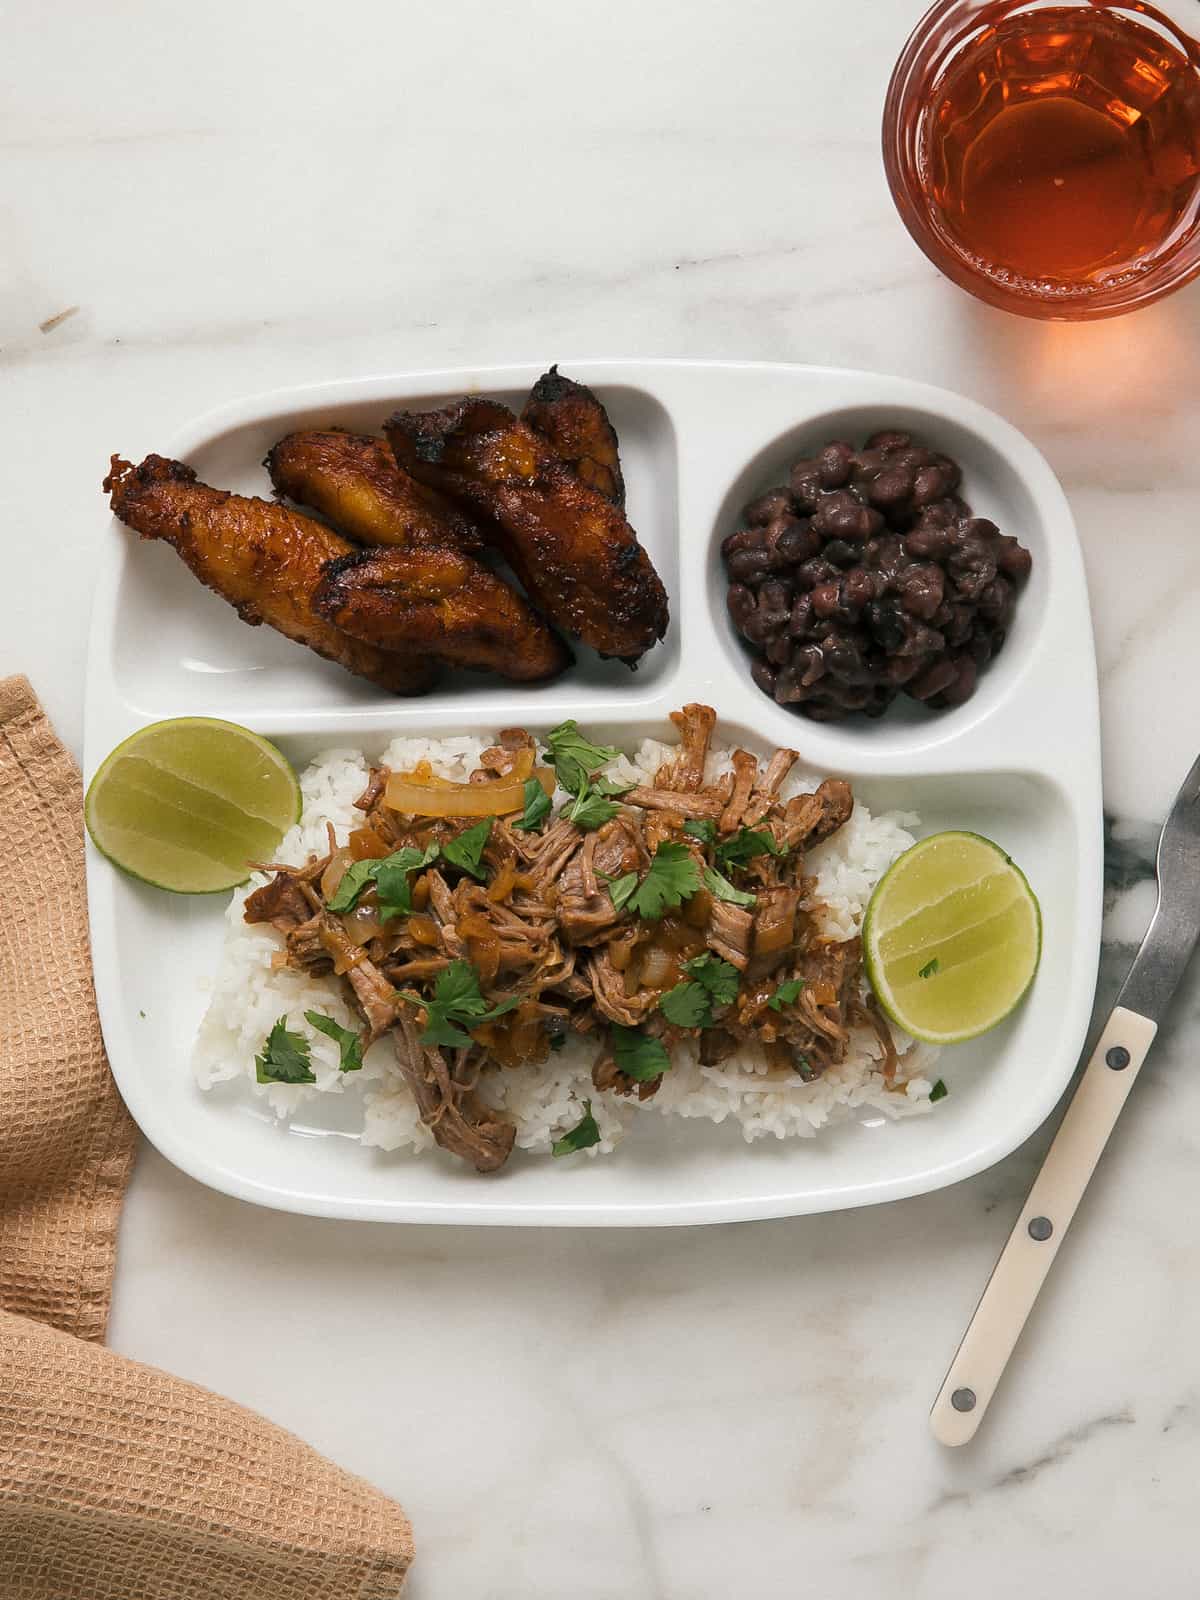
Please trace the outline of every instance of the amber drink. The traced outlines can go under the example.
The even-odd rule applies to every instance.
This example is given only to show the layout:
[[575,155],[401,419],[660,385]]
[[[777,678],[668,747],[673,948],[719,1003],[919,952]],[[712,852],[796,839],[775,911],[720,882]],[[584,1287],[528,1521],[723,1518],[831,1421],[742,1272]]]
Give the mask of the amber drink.
[[[898,209],[919,244],[946,274],[985,300],[1031,316],[1068,318],[1114,315],[1157,298],[1200,272],[1200,49],[1178,20],[1151,5],[1045,5],[951,0],[933,8],[917,29],[895,71],[884,119],[885,158]],[[1200,24],[1200,0],[1189,1]]]

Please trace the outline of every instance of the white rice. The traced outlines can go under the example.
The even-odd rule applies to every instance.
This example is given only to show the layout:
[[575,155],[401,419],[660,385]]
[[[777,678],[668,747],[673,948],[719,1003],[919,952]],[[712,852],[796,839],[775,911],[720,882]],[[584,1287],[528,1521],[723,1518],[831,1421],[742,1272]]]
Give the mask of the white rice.
[[[656,1114],[737,1123],[745,1139],[810,1137],[835,1120],[870,1114],[898,1117],[928,1111],[934,1050],[897,1036],[902,1055],[900,1075],[890,1088],[880,1070],[880,1045],[870,1029],[857,1030],[846,1060],[811,1083],[769,1068],[758,1051],[746,1050],[715,1067],[701,1066],[690,1046],[677,1050],[657,1094],[645,1103],[593,1092],[590,1075],[597,1044],[575,1036],[541,1066],[488,1076],[484,1091],[516,1121],[518,1148],[546,1156],[554,1140],[580,1120],[583,1100],[589,1099],[603,1138],[587,1155],[610,1153],[641,1115]],[[371,1046],[360,1072],[341,1074],[336,1043],[310,1027],[303,1012],[320,1009],[346,1026],[358,1025],[338,982],[271,965],[283,942],[270,926],[245,924],[241,910],[249,892],[266,880],[259,876],[234,893],[226,913],[226,938],[193,1055],[193,1070],[201,1088],[240,1078],[284,1121],[317,1095],[350,1094],[361,1108],[361,1142],[367,1146],[418,1153],[434,1146],[386,1038]],[[872,889],[889,864],[913,843],[916,815],[899,811],[874,816],[858,801],[846,825],[806,857],[827,934],[844,939],[858,933]],[[303,813],[276,853],[278,861],[299,864],[326,851],[326,822],[332,822],[341,838],[362,818],[353,803],[368,782],[368,762],[360,751],[335,747],[319,755],[302,775]],[[384,764],[403,771],[426,759],[437,775],[464,781],[494,737],[397,738],[382,755]],[[310,1040],[315,1085],[258,1084],[254,1059],[280,1016]],[[621,757],[606,769],[615,778],[649,783],[671,747],[646,739],[631,758]],[[818,778],[794,771],[781,792],[784,798],[816,788]],[[730,749],[713,750],[705,777],[711,780],[732,768]]]

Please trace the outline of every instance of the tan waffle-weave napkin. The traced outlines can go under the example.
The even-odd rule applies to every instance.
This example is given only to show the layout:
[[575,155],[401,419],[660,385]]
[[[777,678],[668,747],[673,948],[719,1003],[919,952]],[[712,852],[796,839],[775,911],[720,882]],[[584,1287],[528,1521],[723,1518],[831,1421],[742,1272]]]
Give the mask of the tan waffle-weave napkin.
[[136,1133],[108,1073],[93,999],[83,874],[82,800],[79,775],[24,678],[0,680],[0,1600],[389,1600],[399,1592],[412,1557],[411,1530],[402,1510],[369,1485],[330,1464],[294,1437],[228,1401],[103,1349],[120,1206],[132,1163]]

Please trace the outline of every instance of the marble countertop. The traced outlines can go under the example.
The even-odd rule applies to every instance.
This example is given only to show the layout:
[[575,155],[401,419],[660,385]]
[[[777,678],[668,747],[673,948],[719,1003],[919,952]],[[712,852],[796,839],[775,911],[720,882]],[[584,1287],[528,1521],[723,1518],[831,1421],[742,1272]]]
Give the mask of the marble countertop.
[[[101,476],[113,448],[137,458],[185,419],[230,397],[277,384],[432,366],[613,354],[797,360],[889,370],[960,389],[1007,415],[1044,450],[1069,492],[1084,542],[1101,670],[1111,886],[1100,1000],[1107,1002],[1149,914],[1154,826],[1200,744],[1196,423],[1200,285],[1129,319],[1074,328],[1027,323],[980,306],[940,279],[907,238],[888,201],[876,143],[889,66],[921,7],[913,0],[831,5],[809,0],[613,0],[598,12],[532,0],[327,8],[215,1],[202,9],[64,1],[49,28],[37,8],[8,8],[0,63],[6,280],[0,311],[8,440],[0,533],[0,672],[25,671],[77,752]],[[723,1229],[575,1235],[332,1224],[255,1209],[204,1190],[143,1149],[123,1223],[112,1344],[256,1407],[403,1500],[417,1528],[414,1600],[555,1600],[564,1594],[658,1600],[815,1595],[827,1600],[1145,1592],[1162,1600],[1194,1593],[1195,1460],[1200,1443],[1200,1251],[1193,1239],[1200,1132],[1200,970],[1186,983],[977,1443],[947,1454],[927,1434],[926,1409],[1047,1142],[1045,1130],[1000,1166],[948,1191],[880,1209]]]

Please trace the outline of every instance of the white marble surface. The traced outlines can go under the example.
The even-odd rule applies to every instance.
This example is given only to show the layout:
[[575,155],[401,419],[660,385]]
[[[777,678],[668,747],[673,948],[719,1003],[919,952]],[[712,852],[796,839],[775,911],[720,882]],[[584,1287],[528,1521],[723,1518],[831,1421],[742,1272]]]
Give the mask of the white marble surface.
[[[66,0],[0,11],[0,223],[4,237],[0,335],[7,430],[0,525],[0,671],[26,671],[77,751],[93,550],[104,515],[97,486],[111,449],[137,457],[184,419],[232,395],[281,383],[433,365],[610,354],[778,358],[877,367],[960,388],[1005,413],[1044,449],[1070,493],[1085,542],[1103,683],[1107,803],[1119,820],[1103,999],[1148,914],[1145,854],[1152,828],[1200,743],[1196,422],[1200,286],[1136,317],[1086,328],[1028,324],[979,306],[936,277],[891,211],[877,155],[878,112],[890,64],[920,7],[912,0],[613,1],[599,10],[543,3],[159,6]],[[1200,1260],[1195,1227],[1200,1116],[1200,973],[1187,983],[981,1437],[971,1450],[947,1455],[929,1440],[924,1413],[1046,1141],[1044,1133],[998,1168],[950,1191],[880,1210],[707,1231],[574,1236],[341,1226],[253,1210],[199,1188],[144,1150],[126,1211],[111,1337],[115,1346],[254,1405],[404,1500],[418,1531],[415,1600],[548,1600],[566,1594],[661,1600],[817,1595],[827,1600],[1143,1592],[1162,1600],[1195,1593],[1195,1464],[1200,1444]]]

